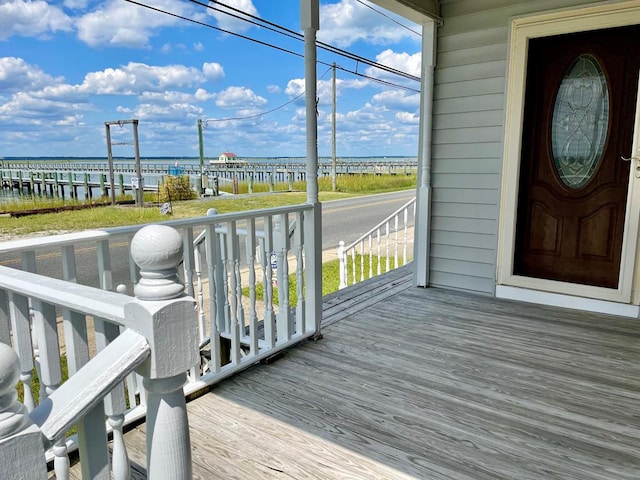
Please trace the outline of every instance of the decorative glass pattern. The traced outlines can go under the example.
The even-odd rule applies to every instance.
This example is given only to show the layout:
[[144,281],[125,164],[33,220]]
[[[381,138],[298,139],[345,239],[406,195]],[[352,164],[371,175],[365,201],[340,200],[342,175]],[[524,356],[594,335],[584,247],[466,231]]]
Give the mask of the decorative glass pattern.
[[607,134],[609,114],[609,95],[605,76],[596,59],[590,55],[580,55],[569,67],[561,83],[556,97],[551,128],[552,152],[555,166],[563,183],[574,190],[585,185],[593,175],[601,159]]

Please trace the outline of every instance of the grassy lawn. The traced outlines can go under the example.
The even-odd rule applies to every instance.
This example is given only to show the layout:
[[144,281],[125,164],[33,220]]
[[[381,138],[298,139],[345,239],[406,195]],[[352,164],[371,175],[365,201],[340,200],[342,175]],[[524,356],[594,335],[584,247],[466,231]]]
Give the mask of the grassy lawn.
[[[252,210],[305,203],[307,194],[303,191],[278,191],[271,193],[255,193],[250,195],[213,197],[202,199],[173,202],[171,215],[162,215],[158,206],[139,207],[131,205],[119,206],[102,206],[81,210],[63,211],[18,217],[0,216],[0,235],[16,237],[42,232],[65,232],[167,221],[171,219],[191,218],[205,215],[208,208],[214,208],[223,213]],[[319,180],[319,201],[324,201],[347,198],[355,196],[416,188],[416,175],[354,175],[340,177],[337,192],[331,192],[331,178],[324,177]],[[26,209],[51,206],[51,202],[46,202],[28,197],[17,205],[12,205],[11,210],[18,210],[20,204]],[[156,200],[153,194],[147,194],[145,199],[152,203]],[[57,207],[61,201],[56,201]],[[65,203],[72,204],[72,200]]]

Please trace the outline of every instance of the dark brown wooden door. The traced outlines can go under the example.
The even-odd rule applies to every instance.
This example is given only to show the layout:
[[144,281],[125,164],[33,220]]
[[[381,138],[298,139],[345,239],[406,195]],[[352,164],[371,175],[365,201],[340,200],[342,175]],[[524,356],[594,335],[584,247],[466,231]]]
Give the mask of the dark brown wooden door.
[[531,277],[613,288],[618,287],[630,163],[620,158],[631,156],[633,129],[640,60],[640,27],[635,26],[534,39],[530,41],[526,84],[525,111],[517,214],[514,274]]

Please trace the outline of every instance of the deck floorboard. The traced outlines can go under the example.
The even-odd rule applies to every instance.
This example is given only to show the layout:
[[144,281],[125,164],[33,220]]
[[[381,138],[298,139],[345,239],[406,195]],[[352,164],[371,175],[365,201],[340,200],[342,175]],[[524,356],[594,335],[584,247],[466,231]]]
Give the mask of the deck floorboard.
[[[270,365],[258,365],[212,387],[208,393],[188,403],[195,478],[200,479],[531,479],[615,480],[640,478],[640,321],[501,300],[445,290],[414,288],[406,271],[325,297],[325,322],[322,339],[290,349],[282,359]],[[126,434],[133,462],[144,466],[144,423]]]

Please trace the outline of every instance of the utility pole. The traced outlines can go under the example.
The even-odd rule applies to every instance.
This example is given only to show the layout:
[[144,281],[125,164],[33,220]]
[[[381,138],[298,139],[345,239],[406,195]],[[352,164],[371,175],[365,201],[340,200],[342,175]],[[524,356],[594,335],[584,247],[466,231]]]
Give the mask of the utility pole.
[[204,155],[203,140],[202,123],[203,125],[202,119],[198,119],[197,122],[198,131],[199,149],[200,171],[201,175],[204,171]]
[[332,168],[331,172],[332,180],[332,191],[336,192],[337,188],[337,178],[336,155],[336,64],[334,61],[332,68]]
[[107,148],[109,165],[110,189],[111,202],[115,205],[115,194],[114,175],[112,151],[112,145],[131,145],[131,142],[112,142],[110,128],[113,124],[122,127],[126,124],[132,124],[133,128],[133,141],[135,161],[135,166],[137,190],[133,188],[132,182],[132,189],[136,190],[136,201],[139,207],[143,205],[143,180],[141,174],[141,170],[139,150],[138,129],[138,119],[130,119],[128,120],[120,120],[104,122],[106,133]]

